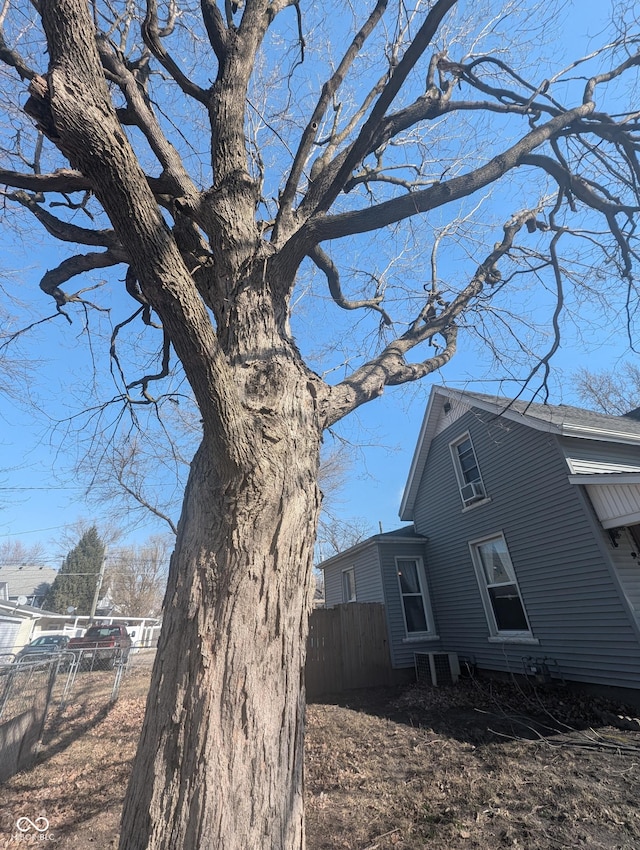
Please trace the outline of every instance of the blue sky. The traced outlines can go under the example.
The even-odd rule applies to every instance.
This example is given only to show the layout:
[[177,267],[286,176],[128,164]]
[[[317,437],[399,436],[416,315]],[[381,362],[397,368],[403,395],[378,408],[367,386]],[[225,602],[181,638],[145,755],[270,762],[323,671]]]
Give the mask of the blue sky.
[[[515,392],[517,384],[503,382],[508,375],[477,343],[463,333],[458,354],[442,372],[416,385],[386,391],[382,398],[363,407],[337,430],[344,438],[358,446],[336,512],[343,516],[364,518],[373,532],[397,527],[400,500],[431,385],[437,383],[504,395]],[[28,544],[43,542],[53,565],[59,562],[61,552],[57,540],[63,530],[80,517],[100,520],[101,510],[87,503],[84,481],[78,482],[71,471],[78,451],[74,436],[65,437],[61,426],[53,433],[45,415],[36,418],[28,407],[0,393],[0,540],[16,539]],[[91,359],[82,330],[81,317],[71,327],[59,319],[35,331],[24,344],[23,356],[34,363],[33,399],[51,416],[60,420],[78,404],[74,388],[91,373]],[[554,369],[550,381],[552,403],[579,403],[571,383],[576,369],[586,366],[595,370],[612,369],[627,356],[621,316],[618,323],[595,316],[580,335],[569,323],[564,330],[563,343],[554,360]],[[54,266],[62,255],[32,232],[21,237],[8,230],[0,235],[4,271],[10,275],[6,288],[35,305],[30,311],[19,308],[22,320],[48,313],[47,298],[37,290],[42,269]],[[306,313],[304,300],[294,322],[299,345],[313,356],[323,341],[318,325],[334,322],[333,314]],[[570,17],[572,37],[597,33],[607,4],[593,0],[567,5],[569,16],[578,9],[578,17]],[[150,534],[165,531],[164,525],[151,518],[128,534],[129,541],[140,542]],[[109,390],[108,372],[104,372],[95,387],[96,399]],[[523,310],[541,310],[543,305],[537,295],[531,303],[517,305]],[[107,280],[114,293],[121,289],[117,274]],[[455,269],[454,252],[443,263],[445,271]],[[116,296],[113,322],[119,321],[120,296]],[[340,361],[334,351],[327,359]],[[123,510],[122,520],[125,525],[128,518]]]
[[[437,383],[489,393],[506,392],[489,365],[483,364],[478,350],[466,350],[464,340],[459,355],[440,373],[420,383],[403,388],[389,388],[381,398],[361,408],[340,427],[340,433],[356,446],[344,488],[332,510],[343,518],[356,517],[366,520],[372,532],[377,532],[380,522],[385,532],[399,526],[398,510],[431,385]],[[28,411],[10,403],[3,397],[0,403],[0,468],[3,472],[0,482],[0,539],[18,539],[27,544],[43,542],[54,564],[58,563],[61,553],[57,540],[66,527],[78,518],[101,519],[101,509],[87,505],[83,484],[75,482],[69,467],[73,460],[73,446],[59,446],[43,421],[34,422]],[[551,386],[554,391],[551,402],[579,403],[572,387],[572,374],[585,364],[594,369],[612,368],[627,356],[624,345],[592,339],[590,346],[568,341],[555,358]],[[50,365],[51,395],[64,391],[65,381],[58,373],[61,365],[80,357],[81,351],[70,351],[61,343],[59,330],[45,334],[47,345],[54,348]],[[149,516],[148,521],[126,535],[131,542],[141,542],[150,534],[167,531],[163,524]],[[332,438],[327,435],[326,442],[331,446]]]

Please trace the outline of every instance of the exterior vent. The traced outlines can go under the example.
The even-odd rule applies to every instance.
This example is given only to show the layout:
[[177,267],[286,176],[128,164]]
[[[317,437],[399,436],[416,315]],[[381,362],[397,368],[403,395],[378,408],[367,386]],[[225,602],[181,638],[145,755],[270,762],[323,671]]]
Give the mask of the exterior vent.
[[457,653],[436,652],[432,653],[414,653],[416,676],[418,683],[429,683],[435,686],[453,684],[458,681],[460,674],[460,668]]
[[465,484],[461,489],[461,496],[466,506],[467,505],[485,498],[485,493],[482,481],[478,480]]

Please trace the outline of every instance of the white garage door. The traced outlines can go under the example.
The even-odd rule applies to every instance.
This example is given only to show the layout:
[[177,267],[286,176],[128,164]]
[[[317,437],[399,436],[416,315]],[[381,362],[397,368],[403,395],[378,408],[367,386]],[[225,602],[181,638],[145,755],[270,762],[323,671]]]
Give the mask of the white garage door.
[[8,653],[12,652],[16,642],[21,623],[21,620],[14,620],[0,619],[0,653]]

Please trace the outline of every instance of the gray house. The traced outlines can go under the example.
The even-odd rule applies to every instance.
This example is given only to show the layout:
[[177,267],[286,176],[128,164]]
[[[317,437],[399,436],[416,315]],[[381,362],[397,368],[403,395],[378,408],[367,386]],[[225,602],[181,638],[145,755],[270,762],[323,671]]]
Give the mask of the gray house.
[[607,416],[572,407],[534,404],[436,387],[430,397],[400,509],[400,517],[414,526],[373,538],[323,563],[327,606],[353,601],[381,601],[385,604],[393,665],[399,667],[413,665],[415,653],[453,653],[478,668],[640,690],[640,419],[636,411],[626,416]]
[[32,607],[40,607],[51,585],[58,574],[57,570],[39,565],[19,564],[0,564],[0,600],[4,600],[16,602],[20,600]]
[[[415,651],[429,651],[434,645],[439,648],[425,572],[425,549],[426,539],[417,535],[411,526],[387,533],[376,535],[318,565],[324,571],[325,607],[351,603],[384,603],[392,666],[396,668],[413,667]],[[401,581],[411,592],[403,594]]]

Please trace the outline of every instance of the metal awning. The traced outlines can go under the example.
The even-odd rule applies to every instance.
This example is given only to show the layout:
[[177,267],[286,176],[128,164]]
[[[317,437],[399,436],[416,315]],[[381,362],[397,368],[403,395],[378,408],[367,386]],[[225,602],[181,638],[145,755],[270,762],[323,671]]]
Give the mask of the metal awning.
[[640,473],[617,473],[583,474],[569,476],[570,483],[584,486],[603,528],[610,529],[640,523]]

